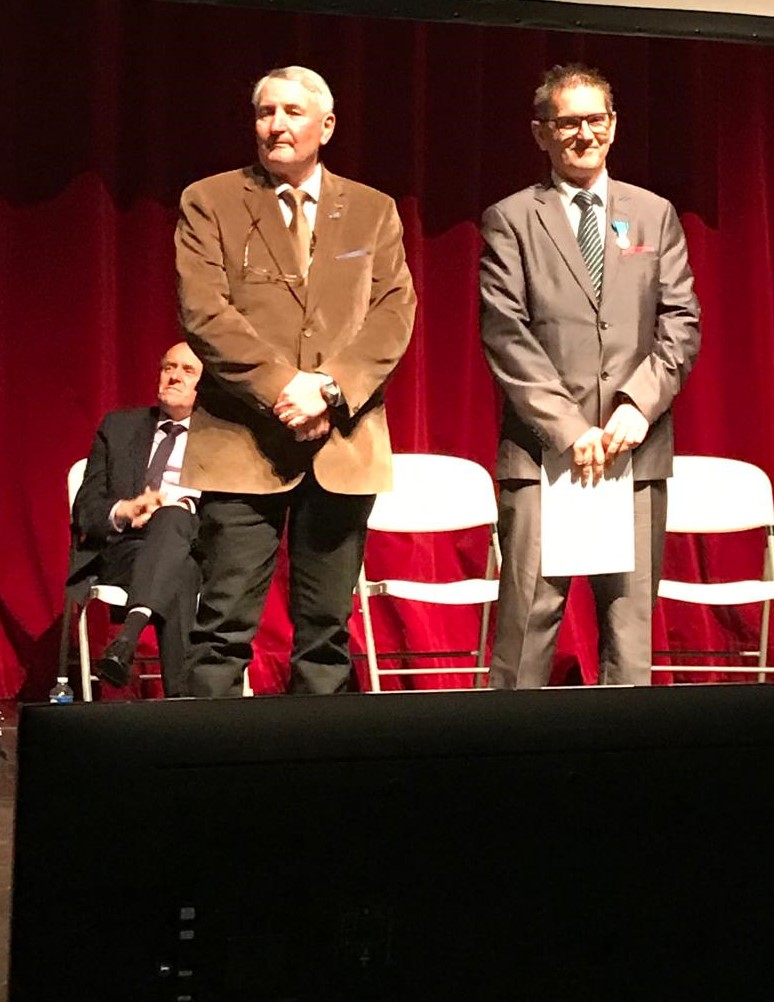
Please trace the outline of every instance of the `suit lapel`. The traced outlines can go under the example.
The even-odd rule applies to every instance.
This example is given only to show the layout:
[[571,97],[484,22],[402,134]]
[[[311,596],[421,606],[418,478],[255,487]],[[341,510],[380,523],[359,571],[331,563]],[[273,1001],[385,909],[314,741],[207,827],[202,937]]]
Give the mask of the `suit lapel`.
[[548,234],[573,275],[594,307],[598,308],[597,297],[587,268],[558,191],[552,186],[541,186],[536,189],[537,213]]
[[311,314],[314,310],[329,276],[327,266],[341,248],[340,243],[344,229],[343,224],[346,215],[347,203],[343,179],[330,173],[323,166],[320,198],[317,208],[314,235],[314,253],[309,275],[307,297],[307,314]]
[[[256,169],[247,172],[245,184],[245,204],[252,220],[252,239],[261,240],[273,260],[279,274],[293,275],[298,273],[298,265],[291,238],[276,196],[268,178],[260,171]],[[305,286],[289,285],[290,289],[296,299],[303,307],[306,297]]]
[[143,492],[145,485],[145,478],[156,427],[159,416],[158,408],[148,408],[139,421],[132,435],[130,451],[132,466],[132,485],[136,496]]
[[[618,274],[620,260],[621,256],[613,223],[622,222],[630,224],[629,205],[630,199],[619,187],[614,181],[610,180],[608,190],[608,202],[606,212],[607,219],[604,252],[603,288],[602,293],[603,297],[611,290]],[[631,236],[631,228],[629,224],[629,233]]]

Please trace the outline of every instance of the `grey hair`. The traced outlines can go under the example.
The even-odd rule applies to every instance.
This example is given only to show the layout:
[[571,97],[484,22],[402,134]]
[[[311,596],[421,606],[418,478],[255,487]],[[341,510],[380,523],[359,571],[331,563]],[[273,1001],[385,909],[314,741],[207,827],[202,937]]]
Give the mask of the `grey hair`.
[[328,85],[321,75],[314,71],[302,66],[288,66],[273,69],[266,74],[255,84],[252,94],[252,103],[256,111],[260,103],[260,95],[262,89],[269,79],[276,78],[297,81],[309,92],[314,96],[322,114],[326,115],[333,111],[334,100]]

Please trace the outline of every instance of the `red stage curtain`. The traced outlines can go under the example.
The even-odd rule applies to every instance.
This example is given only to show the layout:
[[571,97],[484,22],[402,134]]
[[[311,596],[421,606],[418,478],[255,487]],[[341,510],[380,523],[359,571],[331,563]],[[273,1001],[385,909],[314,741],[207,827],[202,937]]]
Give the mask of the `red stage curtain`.
[[[705,319],[701,360],[675,410],[679,451],[727,455],[756,462],[774,474],[774,429],[771,421],[774,205],[774,50],[753,45],[614,37],[321,15],[317,16],[135,0],[81,0],[76,5],[7,0],[0,11],[3,51],[1,84],[0,237],[2,556],[0,560],[0,697],[44,694],[52,680],[61,619],[68,535],[64,477],[71,462],[86,453],[98,420],[107,409],[153,401],[156,359],[177,336],[172,236],[179,191],[195,178],[245,164],[253,158],[250,83],[270,66],[303,62],[328,78],[337,100],[338,130],[325,158],[331,168],[387,191],[398,200],[420,303],[413,343],[388,391],[395,449],[459,454],[494,468],[499,403],[477,341],[478,222],[483,207],[542,176],[544,165],[529,133],[531,95],[542,68],[576,58],[600,67],[614,81],[620,124],[609,167],[616,176],[651,188],[674,200],[686,228]],[[597,660],[587,590],[578,588],[562,634],[556,676],[593,680]],[[655,639],[680,641],[690,626],[705,640],[742,639],[753,630],[753,616],[658,611]],[[258,686],[268,691],[282,687],[289,629],[279,589],[272,597],[261,634]],[[450,578],[469,556],[439,543],[426,557],[427,573]],[[668,561],[712,574],[713,546],[672,552]],[[423,615],[402,626],[394,610],[379,619],[391,642],[428,625]],[[436,633],[453,642],[474,620],[446,612]],[[378,546],[380,563],[402,554],[398,543]],[[756,560],[744,546],[730,554],[737,564]]]

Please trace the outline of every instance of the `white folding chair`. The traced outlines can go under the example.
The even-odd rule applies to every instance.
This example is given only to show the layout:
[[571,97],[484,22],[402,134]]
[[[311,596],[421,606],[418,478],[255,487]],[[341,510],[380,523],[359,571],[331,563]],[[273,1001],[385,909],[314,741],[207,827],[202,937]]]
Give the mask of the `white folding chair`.
[[[91,665],[87,610],[90,603],[95,600],[116,608],[125,607],[128,599],[127,592],[121,587],[94,582],[91,586],[87,597],[78,611],[78,641],[81,682],[84,701],[93,701],[93,683],[99,681],[99,677],[92,673]],[[85,458],[75,462],[69,470],[67,483],[69,507],[71,516],[75,498],[83,480],[87,462]],[[243,696],[252,696],[253,692],[249,679],[249,670],[245,670],[243,677]],[[161,679],[160,672],[141,672],[137,677],[142,680]],[[137,658],[139,662],[154,661],[158,662],[158,658]],[[63,626],[66,631],[69,627],[69,621]],[[68,605],[65,616],[69,619],[68,612]]]
[[[451,456],[420,454],[395,454],[393,458],[393,490],[378,495],[368,523],[370,532],[409,533],[433,533],[487,526],[489,531],[484,577],[434,583],[409,578],[368,580],[365,563],[361,569],[358,586],[371,691],[381,692],[381,677],[459,673],[475,674],[480,679],[486,672],[486,646],[491,606],[497,598],[501,558],[497,534],[497,505],[492,478],[485,469],[473,461]],[[453,651],[437,650],[378,652],[375,643],[370,603],[376,596],[392,596],[400,600],[456,606],[471,605],[481,606],[480,626],[477,645],[474,649]],[[380,668],[380,660],[435,658],[461,659],[475,657],[475,666]]]
[[667,533],[722,534],[760,529],[762,536],[762,573],[759,579],[704,582],[662,579],[658,591],[660,598],[686,603],[716,606],[731,606],[757,603],[761,605],[761,625],[757,649],[751,650],[685,650],[655,651],[656,656],[731,658],[729,665],[654,665],[652,670],[684,673],[707,672],[739,674],[758,672],[758,680],[763,682],[767,673],[774,671],[767,663],[770,603],[774,596],[774,504],[770,479],[762,469],[750,463],[725,458],[698,456],[677,456],[674,460],[674,473],[668,483]]
[[[88,628],[88,607],[92,601],[98,601],[115,608],[125,607],[127,602],[127,592],[121,587],[94,582],[91,586],[84,602],[77,611],[78,619],[78,644],[82,691],[84,701],[93,701],[93,683],[100,680],[91,670],[90,643]],[[68,497],[71,515],[75,498],[83,480],[87,462],[85,458],[74,463],[68,473]],[[160,679],[160,672],[141,672],[138,677],[142,679]],[[159,659],[141,659],[145,661]]]

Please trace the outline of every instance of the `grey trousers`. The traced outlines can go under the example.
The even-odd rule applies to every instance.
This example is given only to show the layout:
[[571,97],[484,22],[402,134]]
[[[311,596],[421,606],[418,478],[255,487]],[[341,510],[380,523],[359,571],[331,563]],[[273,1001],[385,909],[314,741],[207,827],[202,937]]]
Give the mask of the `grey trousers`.
[[[503,556],[496,633],[489,683],[492,688],[537,688],[549,684],[553,655],[571,581],[569,577],[544,578],[541,574],[540,483],[531,481],[504,481],[500,483],[499,532]],[[635,482],[634,501],[635,535],[635,570],[629,573],[595,575],[588,577],[595,599],[599,636],[600,684],[621,685],[650,685],[652,656],[651,621],[661,570],[666,520],[666,480]]]

